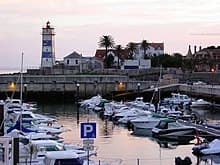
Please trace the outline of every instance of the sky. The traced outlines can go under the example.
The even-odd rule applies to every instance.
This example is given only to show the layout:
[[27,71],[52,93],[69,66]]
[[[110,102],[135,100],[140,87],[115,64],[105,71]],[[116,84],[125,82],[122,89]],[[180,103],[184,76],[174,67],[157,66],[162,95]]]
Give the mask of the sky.
[[24,68],[39,68],[41,59],[41,31],[48,20],[55,29],[56,34],[55,39],[55,55],[57,60],[61,60],[66,56],[74,51],[76,51],[84,56],[94,56],[96,48],[98,49],[98,42],[101,36],[106,35],[110,35],[114,38],[116,45],[120,44],[125,47],[128,42],[140,42],[143,40],[150,42],[163,42],[165,47],[165,52],[170,54],[179,53],[186,55],[189,45],[193,47],[195,45],[205,47],[212,45],[219,45],[220,33],[219,27],[220,23],[220,2],[217,0],[161,0],[0,0],[0,58],[0,69],[15,69],[20,68],[21,62],[21,54],[24,53]]

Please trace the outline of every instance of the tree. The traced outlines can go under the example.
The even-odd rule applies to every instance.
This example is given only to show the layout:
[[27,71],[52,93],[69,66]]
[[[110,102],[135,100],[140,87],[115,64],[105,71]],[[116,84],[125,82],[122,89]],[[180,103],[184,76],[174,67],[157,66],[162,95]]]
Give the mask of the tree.
[[104,61],[106,68],[112,68],[112,67],[114,63],[114,58],[112,54],[110,54],[107,56],[108,57],[104,59]]
[[148,57],[148,55],[146,53],[147,49],[149,49],[149,42],[148,44],[147,40],[143,40],[141,43],[141,49],[143,49],[144,53],[144,59],[147,59]]
[[165,54],[154,57],[151,58],[151,63],[153,67],[155,67],[161,65],[164,67],[178,67],[176,68],[182,67],[182,55],[178,53],[177,55],[177,53],[173,55]]
[[131,42],[127,44],[127,48],[129,51],[129,59],[133,59],[133,57],[134,53],[137,48],[136,44],[132,42]]
[[108,35],[102,35],[104,36],[100,37],[100,39],[98,43],[99,45],[99,47],[105,47],[105,60],[107,58],[108,48],[110,48],[114,47],[114,40],[112,36]]
[[118,65],[117,66],[119,70],[119,64],[121,56],[122,48],[122,46],[121,45],[117,45],[115,48],[116,53],[118,58]]

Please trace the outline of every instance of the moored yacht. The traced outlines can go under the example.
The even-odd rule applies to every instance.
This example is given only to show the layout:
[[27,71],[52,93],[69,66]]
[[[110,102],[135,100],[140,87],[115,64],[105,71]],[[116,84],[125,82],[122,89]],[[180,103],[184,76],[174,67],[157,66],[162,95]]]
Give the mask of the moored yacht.
[[209,102],[204,100],[205,99],[197,99],[199,100],[192,101],[190,107],[193,108],[204,108],[208,107],[212,105],[213,104]]
[[175,120],[173,119],[162,119],[152,130],[152,135],[155,137],[162,139],[169,139],[181,142],[188,142],[194,139],[195,137],[196,130],[195,127],[187,126],[181,124]]
[[135,135],[148,136],[152,135],[152,129],[158,124],[161,119],[165,118],[165,116],[157,114],[153,114],[146,116],[142,116],[135,118],[137,119],[130,120],[131,125],[133,130],[133,132]]

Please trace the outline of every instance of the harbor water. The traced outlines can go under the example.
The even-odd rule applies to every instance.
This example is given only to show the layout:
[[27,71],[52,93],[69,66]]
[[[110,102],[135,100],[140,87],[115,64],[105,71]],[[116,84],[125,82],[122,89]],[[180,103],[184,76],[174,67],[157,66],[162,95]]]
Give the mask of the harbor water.
[[[113,124],[113,122],[108,120],[103,120],[97,113],[91,112],[82,111],[80,110],[77,118],[77,106],[73,103],[61,103],[57,104],[51,103],[43,103],[39,104],[40,112],[44,114],[51,114],[56,116],[59,124],[63,126],[66,131],[60,135],[64,138],[66,143],[75,143],[82,144],[82,140],[80,137],[80,122],[95,121],[97,124],[97,134],[94,140],[95,149],[97,152],[97,156],[93,157],[93,159],[100,160],[100,162],[108,161],[114,164],[121,162],[122,165],[144,165],[148,164],[155,165],[170,165],[175,164],[175,157],[180,157],[183,159],[186,157],[191,157],[192,164],[201,165],[216,164],[220,164],[220,160],[219,156],[203,158],[198,158],[192,154],[192,148],[196,141],[194,140],[189,143],[191,144],[183,145],[179,145],[175,143],[171,142],[163,141],[159,141],[151,137],[133,135],[132,132],[123,126]],[[211,120],[220,120],[220,111],[203,110],[199,109],[200,110],[193,110],[194,113],[199,114],[200,118]]]

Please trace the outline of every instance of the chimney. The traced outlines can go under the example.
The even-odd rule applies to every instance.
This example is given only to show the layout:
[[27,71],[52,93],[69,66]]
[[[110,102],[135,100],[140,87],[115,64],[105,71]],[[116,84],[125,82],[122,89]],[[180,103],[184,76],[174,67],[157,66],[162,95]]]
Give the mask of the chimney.
[[201,45],[200,47],[199,45],[199,51],[203,50],[202,49]]
[[194,49],[194,54],[198,51],[195,49],[197,49],[195,44]]

